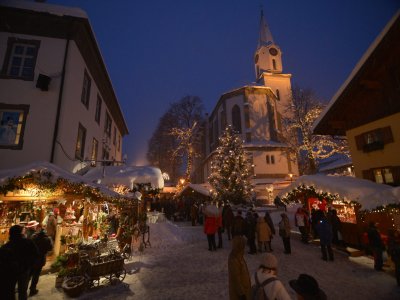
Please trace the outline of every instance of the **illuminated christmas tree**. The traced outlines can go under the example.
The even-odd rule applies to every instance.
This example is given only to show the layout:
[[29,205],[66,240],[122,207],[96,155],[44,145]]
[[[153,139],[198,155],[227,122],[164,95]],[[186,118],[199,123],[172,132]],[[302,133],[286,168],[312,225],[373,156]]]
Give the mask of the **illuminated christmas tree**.
[[213,194],[217,200],[229,201],[235,204],[242,203],[250,199],[251,194],[251,185],[249,179],[251,175],[251,166],[242,147],[242,141],[239,135],[235,134],[231,126],[228,126],[219,139],[219,146],[216,150],[211,163],[211,173],[208,179],[213,189]]

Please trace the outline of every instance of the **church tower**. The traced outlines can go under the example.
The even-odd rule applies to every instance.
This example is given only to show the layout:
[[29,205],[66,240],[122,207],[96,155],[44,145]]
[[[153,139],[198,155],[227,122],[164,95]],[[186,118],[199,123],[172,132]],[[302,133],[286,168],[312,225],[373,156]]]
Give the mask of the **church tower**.
[[276,74],[282,73],[282,54],[279,46],[275,44],[272,35],[266,22],[264,16],[263,11],[261,11],[261,15],[259,37],[257,49],[255,53],[254,58],[256,73],[257,82],[258,81],[263,72],[278,73]]
[[288,105],[291,98],[291,74],[283,74],[282,52],[279,46],[275,42],[264,16],[263,10],[261,10],[261,14],[260,23],[258,45],[254,55],[254,59],[257,84],[271,88],[277,99],[278,112],[283,113],[284,107]]

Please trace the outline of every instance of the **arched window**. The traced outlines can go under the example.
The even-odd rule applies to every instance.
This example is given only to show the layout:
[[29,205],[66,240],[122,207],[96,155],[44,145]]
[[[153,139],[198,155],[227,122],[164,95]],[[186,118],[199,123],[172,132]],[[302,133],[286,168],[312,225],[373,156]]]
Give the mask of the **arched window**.
[[242,132],[241,119],[241,114],[240,109],[238,105],[235,105],[232,109],[232,124],[233,128],[236,132],[240,133]]
[[278,89],[276,89],[276,95],[278,100],[280,100],[280,93]]
[[276,70],[277,68],[276,67],[276,63],[275,59],[272,59],[273,69]]

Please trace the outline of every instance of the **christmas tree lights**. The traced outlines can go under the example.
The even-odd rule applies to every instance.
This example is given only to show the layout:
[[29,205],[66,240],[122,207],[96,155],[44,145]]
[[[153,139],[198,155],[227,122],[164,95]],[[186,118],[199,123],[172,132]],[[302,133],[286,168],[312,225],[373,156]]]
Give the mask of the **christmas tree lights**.
[[219,139],[219,146],[216,151],[211,163],[211,173],[208,180],[213,189],[213,195],[216,200],[229,201],[235,204],[243,203],[250,198],[251,192],[251,185],[249,180],[251,175],[251,166],[247,158],[243,148],[243,143],[239,136],[234,132],[231,126],[228,126]]

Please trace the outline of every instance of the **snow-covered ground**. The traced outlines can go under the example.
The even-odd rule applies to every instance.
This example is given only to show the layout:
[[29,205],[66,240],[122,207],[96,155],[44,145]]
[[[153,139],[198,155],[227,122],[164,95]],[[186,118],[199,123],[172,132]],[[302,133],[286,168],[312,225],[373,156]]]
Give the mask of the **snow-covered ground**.
[[[146,248],[143,253],[136,252],[131,260],[125,265],[128,273],[123,283],[110,286],[103,286],[86,291],[78,299],[183,299],[198,300],[228,299],[228,269],[227,265],[230,248],[230,244],[225,234],[223,248],[213,252],[209,252],[206,238],[200,225],[193,227],[188,223],[165,223],[150,224],[151,236],[151,248]],[[326,262],[321,260],[320,249],[314,244],[304,245],[297,234],[292,235],[292,255],[283,254],[282,240],[278,236],[273,239],[272,245],[279,262],[279,277],[294,300],[296,296],[289,286],[289,280],[297,278],[300,273],[307,273],[315,277],[330,299],[400,299],[400,289],[397,285],[392,271],[380,272],[373,271],[373,261],[368,257],[349,258],[347,254],[335,251],[335,262]],[[30,299],[65,299],[69,298],[62,292],[54,288],[55,276],[50,274],[41,276],[38,287],[40,293]],[[250,255],[246,253],[245,257],[251,274],[258,266],[262,254]],[[280,212],[273,212],[272,215],[275,225],[278,221]]]

